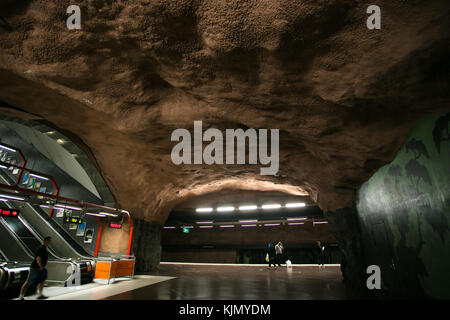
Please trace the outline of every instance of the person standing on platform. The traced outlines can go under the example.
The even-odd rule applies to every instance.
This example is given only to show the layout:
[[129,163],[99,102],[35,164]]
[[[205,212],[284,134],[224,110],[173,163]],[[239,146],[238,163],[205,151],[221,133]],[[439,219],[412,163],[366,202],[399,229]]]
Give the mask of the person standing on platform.
[[317,260],[319,268],[324,268],[325,252],[325,248],[321,243],[320,241],[317,241],[317,246],[316,250],[317,254]]
[[276,258],[276,262],[281,268],[281,264],[283,255],[283,246],[281,241],[275,246]]
[[30,284],[37,286],[38,292],[38,299],[46,299],[47,297],[42,294],[43,289],[45,281],[47,277],[47,270],[45,269],[48,259],[48,255],[47,248],[51,241],[51,237],[45,237],[41,246],[37,250],[35,257],[31,264],[29,273],[27,279],[23,285],[20,292],[19,300],[23,300],[27,290]]
[[276,256],[275,245],[274,247],[273,243],[269,243],[267,254],[268,258],[268,262],[269,266],[268,265],[267,269],[270,269],[272,263],[274,265],[275,269],[277,268],[276,265],[275,260]]

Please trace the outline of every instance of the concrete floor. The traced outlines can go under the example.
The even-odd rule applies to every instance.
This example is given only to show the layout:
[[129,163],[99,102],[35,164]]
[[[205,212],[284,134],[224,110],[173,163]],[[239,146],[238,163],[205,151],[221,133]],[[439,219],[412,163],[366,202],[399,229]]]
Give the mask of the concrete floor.
[[[161,263],[156,271],[147,275],[135,275],[133,279],[127,278],[117,279],[108,284],[101,280],[97,280],[93,283],[75,287],[44,287],[44,293],[51,300],[325,300],[339,300],[348,298],[342,280],[342,276],[339,265],[326,265],[325,269],[320,269],[315,265],[294,265],[288,268],[284,266],[268,270],[266,265],[239,265],[205,264]],[[26,300],[34,300],[37,296],[26,296]]]
[[342,276],[339,265],[327,266],[323,269],[311,265],[295,266],[288,268],[284,266],[268,270],[266,265],[225,265],[203,264],[180,264],[162,263],[152,275],[159,276],[174,277],[169,280],[142,287],[105,298],[109,300],[139,300],[152,299],[175,300],[293,300],[346,299],[347,297],[342,280]]

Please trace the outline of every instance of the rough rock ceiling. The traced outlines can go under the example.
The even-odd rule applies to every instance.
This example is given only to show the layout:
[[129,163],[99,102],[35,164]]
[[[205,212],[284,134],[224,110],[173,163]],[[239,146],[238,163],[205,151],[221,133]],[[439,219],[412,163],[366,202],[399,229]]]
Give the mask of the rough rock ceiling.
[[[191,196],[226,188],[283,191],[294,194],[307,191],[323,210],[331,210],[350,205],[355,189],[379,167],[390,161],[403,142],[409,129],[424,114],[449,107],[449,1],[376,1],[382,11],[382,30],[366,29],[367,1],[302,0],[221,1],[217,0],[125,1],[92,0],[81,2],[82,30],[68,30],[66,25],[68,1],[31,1],[4,1],[0,3],[0,100],[19,109],[1,106],[0,113],[45,120],[79,137],[91,150],[120,206],[129,209],[134,217],[163,222],[173,206]],[[202,120],[204,128],[255,128],[280,129],[280,169],[277,176],[261,176],[256,165],[173,165],[169,154],[175,143],[170,141],[171,132],[177,128],[193,129],[193,120]]]

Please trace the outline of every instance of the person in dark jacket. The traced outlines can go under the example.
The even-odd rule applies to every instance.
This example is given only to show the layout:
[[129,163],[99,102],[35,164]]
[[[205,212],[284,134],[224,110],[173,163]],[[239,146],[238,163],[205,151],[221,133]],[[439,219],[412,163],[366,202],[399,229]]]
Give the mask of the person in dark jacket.
[[268,256],[268,265],[269,263],[268,269],[270,269],[272,263],[276,270],[276,262],[275,260],[276,256],[275,245],[274,247],[273,243],[269,243],[268,248],[267,254]]
[[45,269],[48,259],[48,255],[47,248],[51,241],[51,237],[45,237],[41,246],[37,250],[35,257],[31,264],[29,273],[27,279],[23,285],[20,292],[19,300],[24,300],[24,296],[30,284],[37,286],[38,292],[38,299],[46,299],[47,297],[42,294],[43,289],[45,281],[47,277],[47,270]]
[[316,253],[317,255],[317,260],[319,268],[324,268],[325,252],[325,248],[321,243],[320,241],[317,241]]

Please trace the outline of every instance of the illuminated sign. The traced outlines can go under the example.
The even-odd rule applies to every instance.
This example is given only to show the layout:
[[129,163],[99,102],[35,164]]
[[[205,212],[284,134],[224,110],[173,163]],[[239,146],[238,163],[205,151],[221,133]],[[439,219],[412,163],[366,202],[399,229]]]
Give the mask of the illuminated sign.
[[15,217],[19,216],[19,211],[15,209],[10,209],[0,208],[0,215],[2,216],[6,216]]
[[183,228],[182,231],[183,229],[183,233],[190,233],[190,232],[189,228]]
[[111,228],[120,229],[122,226],[122,224],[116,223],[111,223],[113,222],[109,223],[109,227]]
[[64,223],[77,224],[81,224],[83,222],[82,218],[76,217],[65,216],[64,219]]

